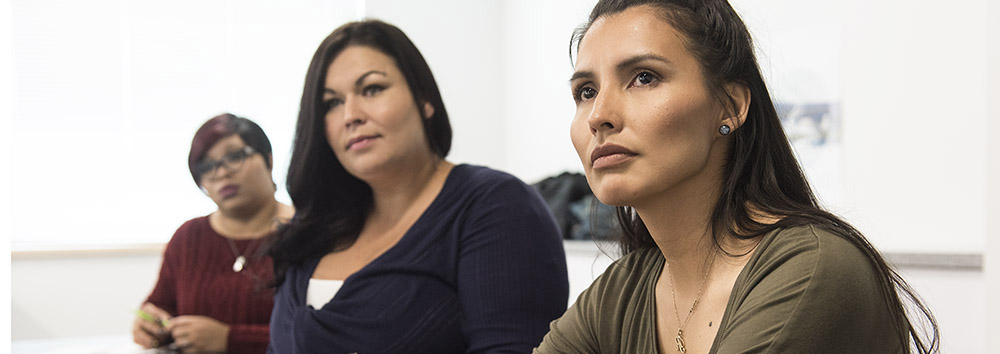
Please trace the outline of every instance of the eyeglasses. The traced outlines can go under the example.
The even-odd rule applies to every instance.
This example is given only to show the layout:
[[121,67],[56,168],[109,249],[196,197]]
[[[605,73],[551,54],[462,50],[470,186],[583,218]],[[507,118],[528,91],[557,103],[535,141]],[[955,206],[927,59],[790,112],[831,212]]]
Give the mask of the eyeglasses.
[[195,172],[202,179],[215,179],[218,175],[218,171],[220,167],[224,167],[229,172],[237,171],[243,164],[248,157],[255,153],[255,150],[249,146],[244,146],[242,149],[231,151],[222,156],[222,160],[211,160],[207,159],[196,165]]

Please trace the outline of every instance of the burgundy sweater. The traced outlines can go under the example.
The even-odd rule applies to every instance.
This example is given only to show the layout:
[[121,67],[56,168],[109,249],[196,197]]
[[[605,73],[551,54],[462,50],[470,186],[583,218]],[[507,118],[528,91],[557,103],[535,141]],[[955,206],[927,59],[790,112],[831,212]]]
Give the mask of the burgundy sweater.
[[257,255],[265,239],[247,240],[234,240],[236,247],[248,260],[244,269],[238,273],[232,270],[236,257],[228,240],[211,228],[207,216],[189,220],[177,230],[165,249],[159,279],[147,301],[176,316],[189,315],[201,315],[215,319],[230,326],[227,348],[229,353],[265,353],[269,337],[269,324],[273,303],[273,291],[267,286],[273,277],[272,260],[265,255]]

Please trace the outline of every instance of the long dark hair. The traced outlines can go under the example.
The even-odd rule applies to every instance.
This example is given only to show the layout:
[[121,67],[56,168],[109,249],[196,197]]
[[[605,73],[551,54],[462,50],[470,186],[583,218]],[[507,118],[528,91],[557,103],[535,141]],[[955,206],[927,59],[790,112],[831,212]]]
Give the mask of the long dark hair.
[[333,31],[320,45],[313,57],[306,75],[291,160],[287,180],[287,189],[297,212],[289,223],[280,228],[270,250],[275,269],[275,285],[281,285],[289,266],[324,255],[334,250],[347,248],[355,242],[373,205],[371,188],[364,182],[347,172],[337,159],[329,144],[325,132],[325,111],[321,100],[329,65],[348,46],[365,46],[379,51],[392,58],[404,77],[418,107],[429,102],[434,108],[434,114],[428,119],[421,119],[431,153],[444,158],[450,150],[452,134],[450,123],[436,82],[428,65],[412,41],[396,26],[377,20],[365,20],[345,24]]
[[[734,83],[748,87],[752,99],[745,122],[732,132],[725,162],[721,191],[711,216],[710,226],[716,248],[731,256],[721,245],[721,238],[731,234],[740,239],[753,239],[776,229],[802,225],[818,225],[851,242],[866,255],[881,279],[880,288],[889,311],[898,319],[897,332],[904,348],[910,348],[910,340],[918,353],[937,352],[939,335],[936,320],[912,289],[858,230],[840,218],[820,207],[791,149],[757,63],[750,34],[741,18],[726,0],[601,0],[593,9],[586,24],[575,31],[570,46],[571,57],[593,22],[602,16],[618,13],[637,5],[650,5],[657,10],[657,14],[683,34],[687,47],[699,61],[709,89],[724,104],[732,108],[735,102],[724,88],[726,84]],[[631,207],[618,207],[618,218],[622,231],[619,244],[622,254],[657,246],[645,225]],[[931,329],[928,337],[923,337],[917,324],[910,320],[900,295],[914,305],[916,313]],[[763,216],[778,216],[781,220],[773,224],[761,222]]]

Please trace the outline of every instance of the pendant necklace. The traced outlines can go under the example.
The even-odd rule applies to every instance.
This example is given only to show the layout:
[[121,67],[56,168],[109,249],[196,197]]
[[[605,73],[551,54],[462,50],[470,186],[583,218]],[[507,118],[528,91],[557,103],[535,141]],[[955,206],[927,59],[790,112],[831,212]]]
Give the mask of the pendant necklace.
[[675,340],[677,350],[681,353],[686,353],[686,348],[683,334],[683,330],[686,326],[698,303],[708,279],[709,272],[714,264],[715,258],[713,254],[712,260],[702,280],[702,283],[687,315],[683,323],[681,322],[677,311],[677,304],[672,275],[670,269],[669,262],[665,265],[667,269],[669,283],[672,297],[675,316],[678,324],[678,328]]
[[[232,270],[237,273],[241,272],[245,267],[248,261],[245,255],[249,253],[252,247],[255,240],[251,240],[248,244],[246,250],[242,253],[240,253],[235,243],[231,238],[225,237],[229,244],[233,253],[236,257],[236,258],[232,266]],[[276,214],[277,214],[277,208],[275,211],[275,216],[272,217],[271,222],[275,225],[279,224]]]
[[239,252],[237,247],[235,243],[232,239],[226,238],[229,244],[234,255],[237,256],[233,264],[232,269],[235,272],[241,272],[244,268],[247,262],[247,260],[244,254],[250,251],[252,244],[253,240],[248,244],[246,250],[242,253]]

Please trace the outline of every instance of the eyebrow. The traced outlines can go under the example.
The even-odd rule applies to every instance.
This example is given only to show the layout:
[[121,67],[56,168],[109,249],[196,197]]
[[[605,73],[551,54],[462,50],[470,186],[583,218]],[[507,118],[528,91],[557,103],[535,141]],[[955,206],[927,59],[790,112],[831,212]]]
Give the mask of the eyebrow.
[[569,80],[570,83],[579,79],[584,79],[582,78],[590,79],[594,77],[595,75],[590,71],[577,71],[575,72],[574,72]]
[[[643,54],[634,56],[619,62],[616,66],[616,71],[620,72],[626,70],[630,67],[647,60],[659,61],[665,64],[672,65],[671,61],[661,56],[650,53],[648,54]],[[596,75],[590,71],[578,71],[573,73],[569,81],[571,82],[583,78],[591,79]]]
[[[354,87],[360,87],[365,79],[369,76],[374,74],[378,74],[384,76],[388,76],[386,72],[375,70],[371,70],[361,75],[355,82]],[[336,94],[336,91],[326,87],[324,87],[323,91],[332,94]]]

